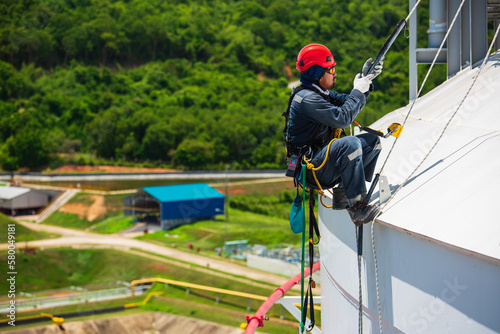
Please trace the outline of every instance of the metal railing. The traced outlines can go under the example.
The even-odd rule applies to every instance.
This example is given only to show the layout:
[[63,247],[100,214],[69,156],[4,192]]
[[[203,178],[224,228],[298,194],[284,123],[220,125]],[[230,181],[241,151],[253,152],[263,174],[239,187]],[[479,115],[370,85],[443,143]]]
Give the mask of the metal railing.
[[[86,302],[95,302],[122,298],[134,295],[142,294],[146,291],[148,287],[142,286],[134,288],[132,293],[128,283],[124,282],[117,282],[115,288],[105,288],[95,289],[96,286],[89,286],[89,288],[81,287],[71,287],[63,289],[51,290],[30,293],[20,292],[16,301],[16,310],[28,310],[40,308],[54,307],[72,304],[76,304]],[[0,310],[5,311],[10,304],[10,300],[6,300],[6,298],[2,298],[0,302]],[[105,284],[96,287],[108,286],[115,284]]]

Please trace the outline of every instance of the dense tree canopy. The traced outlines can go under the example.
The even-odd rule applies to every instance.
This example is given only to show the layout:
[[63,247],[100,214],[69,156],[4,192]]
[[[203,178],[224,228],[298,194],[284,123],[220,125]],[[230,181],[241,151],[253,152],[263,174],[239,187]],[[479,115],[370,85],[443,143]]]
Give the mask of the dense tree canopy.
[[[0,5],[0,167],[6,170],[55,166],[63,161],[62,157],[79,156],[79,163],[89,162],[87,157],[102,158],[109,162],[145,162],[169,164],[194,169],[222,168],[231,162],[235,168],[284,168],[283,120],[280,116],[286,105],[290,91],[287,85],[299,77],[294,65],[296,54],[306,44],[316,42],[330,46],[337,63],[337,90],[349,93],[355,75],[368,57],[373,57],[399,20],[407,15],[407,1],[397,0],[383,1],[339,0],[331,2],[318,0],[165,1],[159,0],[5,0]],[[358,120],[365,124],[407,103],[407,41],[401,36],[387,56],[385,72],[377,79],[376,89]]]

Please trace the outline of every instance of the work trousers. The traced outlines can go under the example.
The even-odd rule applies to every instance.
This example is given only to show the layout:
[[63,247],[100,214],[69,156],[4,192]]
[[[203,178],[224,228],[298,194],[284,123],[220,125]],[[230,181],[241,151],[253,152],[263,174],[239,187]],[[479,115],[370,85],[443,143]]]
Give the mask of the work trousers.
[[[315,172],[317,178],[324,190],[332,187],[337,183],[339,178],[342,180],[346,195],[350,199],[367,192],[365,181],[370,182],[373,176],[376,163],[381,149],[380,140],[378,136],[368,133],[364,133],[356,136],[347,136],[333,141],[328,152],[328,145],[315,151],[311,161],[316,168],[321,165],[328,153],[328,160],[325,165],[319,170]],[[317,185],[315,181],[312,177],[312,173],[308,170],[306,182],[309,188],[318,189]]]

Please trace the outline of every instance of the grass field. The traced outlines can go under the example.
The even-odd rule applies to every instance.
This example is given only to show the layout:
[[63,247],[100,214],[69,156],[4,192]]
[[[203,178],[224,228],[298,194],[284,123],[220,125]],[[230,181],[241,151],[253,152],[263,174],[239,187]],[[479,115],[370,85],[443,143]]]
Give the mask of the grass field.
[[[286,179],[274,180],[262,180],[258,181],[236,182],[228,184],[228,193],[230,197],[240,195],[248,195],[252,196],[257,195],[276,195],[286,191],[294,190],[293,182],[291,179],[285,178]],[[221,192],[221,193],[225,193],[225,186],[219,183],[212,186]]]
[[[195,250],[199,247],[202,252],[213,253],[216,247],[222,247],[225,241],[246,239],[251,244],[275,245],[283,243],[298,245],[300,241],[298,236],[291,233],[288,218],[291,203],[295,194],[290,188],[290,182],[281,181],[265,183],[237,183],[228,187],[229,192],[239,193],[241,195],[230,195],[230,205],[228,209],[228,222],[223,220],[224,216],[218,216],[216,220],[202,221],[192,224],[181,226],[167,232],[160,231],[139,237],[139,239],[156,242],[169,246],[186,248],[189,243],[193,243]],[[104,195],[102,205],[94,206],[97,200],[96,195],[83,192],[73,197],[64,207],[47,218],[43,223],[98,233],[116,233],[133,225],[132,217],[123,215],[123,202],[126,195]],[[91,210],[105,211],[105,216],[91,221],[88,218]]]
[[93,194],[83,192],[76,195],[63,207],[49,216],[44,222],[46,224],[88,231],[92,232],[109,234],[118,232],[133,225],[132,218],[123,214],[123,202],[127,194],[97,196]]
[[229,208],[227,223],[222,218],[215,220],[201,221],[193,224],[185,225],[176,228],[169,231],[159,231],[137,237],[138,239],[157,242],[172,247],[176,247],[187,249],[191,242],[194,250],[200,247],[200,252],[207,252],[213,254],[216,247],[223,247],[224,241],[237,240],[248,240],[249,244],[276,245],[285,243],[298,246],[300,242],[300,235],[292,233],[288,219],[273,217]]
[[[21,274],[17,276],[17,290],[25,292],[120,281],[129,281],[143,277],[161,277],[266,296],[270,295],[275,289],[239,282],[237,277],[230,279],[198,272],[195,267],[178,266],[115,250],[63,248],[40,250],[34,255],[17,254],[16,268]],[[192,244],[194,253],[199,248],[203,255],[215,257],[215,248],[223,246],[225,241],[246,239],[251,244],[275,245],[286,244],[296,246],[300,245],[300,236],[292,233],[289,225],[288,214],[295,193],[291,180],[282,182],[256,183],[239,183],[228,186],[229,200],[238,205],[227,206],[228,218],[226,222],[221,215],[215,220],[203,221],[179,227],[169,231],[160,231],[140,236],[139,239],[188,251],[188,245]],[[251,301],[252,311],[246,312],[247,300],[239,297],[221,296],[221,303],[215,303],[215,293],[195,291],[187,295],[185,290],[172,286],[155,285],[154,289],[164,290],[165,296],[155,298],[142,310],[157,310],[196,318],[236,327],[245,320],[245,316],[254,312],[261,305],[261,301]],[[125,195],[98,195],[87,193],[79,193],[67,203],[73,212],[57,211],[43,223],[99,233],[115,233],[133,225],[132,218],[123,214],[123,202]],[[297,333],[297,322],[285,311],[287,320],[281,322],[278,318],[281,312],[280,306],[275,306],[271,311],[271,321],[267,321],[262,333]],[[33,231],[16,224],[16,241],[50,238],[58,235]],[[51,311],[62,312],[107,307],[100,303],[59,308]],[[92,220],[88,219],[91,206],[98,213],[105,211],[105,215]],[[0,214],[0,228],[5,231],[10,219]],[[0,281],[0,289],[6,291],[6,281]],[[5,264],[7,254],[1,253],[0,260]],[[218,186],[219,191],[224,192],[225,188]]]
[[[18,291],[28,292],[53,289],[64,287],[106,283],[120,281],[130,281],[143,277],[153,277],[160,275],[167,278],[194,283],[220,287],[226,289],[232,289],[259,294],[270,292],[266,290],[258,291],[254,290],[259,288],[251,287],[243,288],[231,281],[222,279],[218,276],[206,274],[200,275],[199,271],[171,264],[167,264],[144,257],[111,249],[87,249],[57,248],[53,249],[38,250],[34,255],[17,254],[16,268],[18,273],[16,284]],[[7,291],[8,281],[0,281],[0,291]],[[0,261],[7,262],[7,255],[4,251],[0,256]]]
[[108,218],[101,222],[97,223],[93,225],[89,228],[89,232],[92,232],[106,234],[111,234],[119,232],[130,227],[134,225],[132,217],[121,214],[121,215],[116,216]]
[[[152,311],[157,311],[199,319],[237,328],[243,323],[246,323],[246,317],[256,311],[254,304],[250,311],[246,311],[246,301],[239,300],[235,302],[227,300],[225,297],[221,297],[220,303],[216,303],[214,296],[205,295],[192,291],[188,296],[184,290],[175,287],[165,288],[154,286],[154,290],[163,290],[166,295],[153,297],[146,305],[119,312],[65,319],[65,322],[92,320],[100,318],[107,318]],[[281,311],[280,307],[275,307],[266,315],[270,318],[265,323],[265,327],[259,329],[258,333],[281,334],[290,334],[297,333],[298,322],[285,311],[285,320],[280,320]],[[58,315],[71,312],[78,312],[120,306],[129,303],[144,301],[144,295],[115,300],[105,301],[52,308],[44,311],[54,315]],[[25,329],[34,327],[51,325],[53,321],[47,320],[39,323],[8,328],[2,328],[2,331]],[[36,310],[27,312],[18,312],[18,317],[37,315],[43,310]]]
[[[41,290],[118,281],[128,281],[144,277],[161,277],[231,290],[246,292],[258,295],[269,296],[275,289],[245,283],[225,277],[221,277],[205,273],[201,275],[199,271],[162,263],[136,255],[108,249],[81,249],[62,248],[38,251],[35,255],[25,256],[19,255],[19,262],[16,268],[19,274],[16,282],[18,291],[30,292]],[[250,301],[251,311],[246,311],[248,304],[247,299],[235,296],[220,295],[220,303],[216,303],[216,293],[192,289],[188,295],[184,288],[156,283],[151,291],[164,291],[165,296],[155,298],[143,308],[149,310],[155,310],[193,317],[230,326],[237,327],[244,321],[247,314],[252,314],[261,305],[262,301],[254,300]],[[278,319],[281,312],[281,306],[274,306],[270,313],[271,320],[266,323],[265,333],[296,333],[296,321],[285,311],[285,318],[289,321],[282,321]],[[43,311],[53,314],[101,308],[127,303],[133,300],[125,300],[68,306]],[[18,313],[18,317],[25,315],[35,314],[40,311]],[[0,289],[7,291],[6,282],[0,282]],[[6,261],[6,254],[0,254],[0,261]]]
[[22,225],[17,223],[12,219],[0,213],[0,243],[7,243],[7,232],[8,224],[16,224],[15,229],[16,242],[32,241],[33,240],[49,239],[59,237],[58,234],[42,232],[43,231],[35,231],[27,228]]

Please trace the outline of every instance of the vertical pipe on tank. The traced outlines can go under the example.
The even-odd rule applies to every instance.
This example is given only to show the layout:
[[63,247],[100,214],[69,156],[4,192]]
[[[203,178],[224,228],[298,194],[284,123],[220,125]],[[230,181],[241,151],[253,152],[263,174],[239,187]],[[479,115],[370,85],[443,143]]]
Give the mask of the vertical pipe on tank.
[[[418,92],[417,63],[416,53],[417,45],[417,10],[415,10],[412,15],[409,19],[409,28],[410,32],[409,43],[409,102],[415,100]],[[417,0],[409,0],[409,7],[410,9],[414,7]]]
[[447,13],[446,0],[430,0],[429,5],[429,28],[427,32],[428,36],[429,48],[439,48],[446,34],[447,28]]

